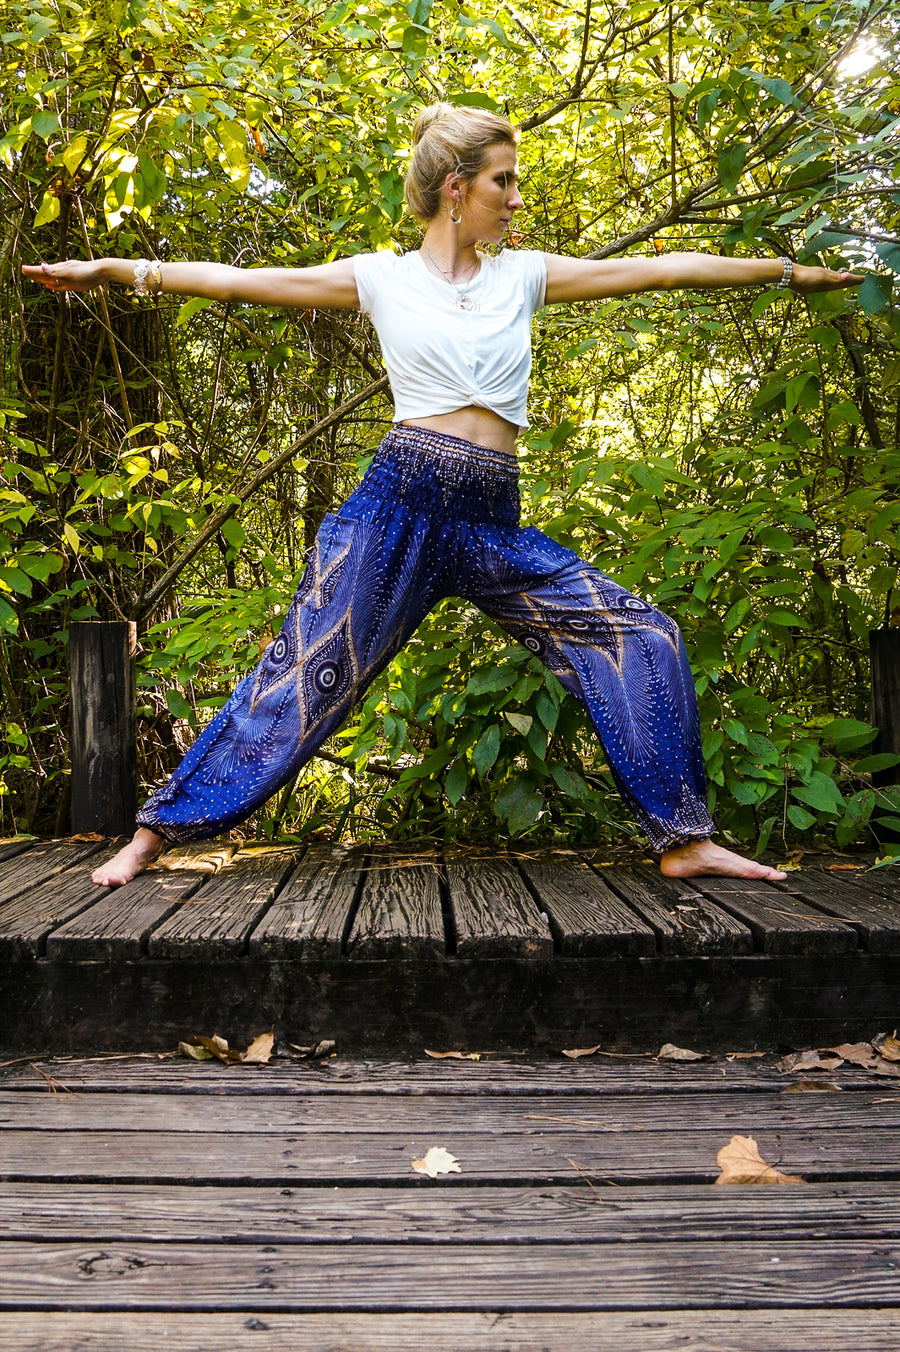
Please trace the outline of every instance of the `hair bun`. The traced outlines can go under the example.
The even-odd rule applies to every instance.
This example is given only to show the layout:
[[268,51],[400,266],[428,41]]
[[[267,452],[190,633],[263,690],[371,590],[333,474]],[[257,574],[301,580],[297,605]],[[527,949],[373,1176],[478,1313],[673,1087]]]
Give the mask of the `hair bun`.
[[455,111],[453,105],[447,102],[439,101],[425,107],[418,113],[413,130],[413,144],[417,144],[432,125]]

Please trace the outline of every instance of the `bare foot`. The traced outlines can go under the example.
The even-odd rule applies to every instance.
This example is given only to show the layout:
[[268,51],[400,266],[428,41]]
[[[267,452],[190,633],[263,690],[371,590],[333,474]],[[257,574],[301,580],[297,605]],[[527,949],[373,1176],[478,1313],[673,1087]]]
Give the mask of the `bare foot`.
[[164,838],[145,828],[139,828],[131,841],[110,860],[96,868],[92,874],[92,880],[96,885],[117,887],[125,884],[138,874],[158,855],[164,844]]
[[661,871],[665,876],[686,878],[709,875],[725,876],[773,881],[786,879],[787,873],[743,857],[715,844],[709,838],[695,841],[662,853],[660,864]]

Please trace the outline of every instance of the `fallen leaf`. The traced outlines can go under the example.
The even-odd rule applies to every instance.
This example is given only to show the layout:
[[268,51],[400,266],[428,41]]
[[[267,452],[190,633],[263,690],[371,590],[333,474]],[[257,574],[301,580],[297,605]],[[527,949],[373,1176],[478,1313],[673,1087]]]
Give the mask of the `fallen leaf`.
[[848,863],[842,864],[824,865],[825,871],[858,870],[864,869],[866,865],[862,863],[856,864]]
[[217,1035],[210,1037],[199,1036],[179,1043],[179,1052],[196,1060],[205,1060],[214,1058],[225,1064],[231,1065],[242,1064],[268,1064],[274,1042],[274,1028],[270,1033],[259,1035],[252,1041],[246,1052],[230,1048],[227,1040]]
[[460,1165],[456,1158],[443,1147],[430,1147],[423,1158],[411,1160],[411,1166],[414,1171],[425,1174],[432,1179],[440,1175],[455,1172],[461,1172]]
[[872,1045],[883,1058],[891,1062],[900,1062],[900,1041],[897,1037],[895,1028],[893,1035],[879,1034],[873,1040]]
[[213,1053],[203,1046],[195,1042],[182,1041],[178,1043],[179,1052],[186,1056],[199,1061],[209,1059],[213,1059]]
[[767,1053],[760,1051],[750,1051],[748,1052],[738,1052],[726,1053],[726,1060],[730,1061],[756,1059],[764,1057]]
[[682,1048],[670,1043],[665,1043],[657,1055],[657,1059],[681,1062],[689,1062],[700,1061],[708,1059],[707,1054],[699,1053],[689,1049]]
[[831,1050],[843,1057],[844,1060],[880,1075],[900,1078],[900,1067],[883,1058],[876,1052],[871,1043],[861,1042],[854,1044],[844,1044]]
[[464,1053],[464,1052],[452,1050],[443,1052],[424,1049],[425,1055],[433,1059],[454,1059],[463,1060],[480,1061],[484,1053],[476,1052]]
[[843,1062],[843,1058],[833,1052],[821,1053],[813,1048],[805,1051],[792,1053],[778,1061],[777,1069],[783,1073],[794,1073],[817,1069],[832,1071],[838,1068]]
[[274,1044],[274,1028],[267,1033],[256,1036],[241,1057],[241,1061],[245,1064],[269,1064]]
[[213,1056],[226,1064],[232,1064],[240,1061],[241,1055],[236,1049],[230,1049],[227,1040],[214,1034],[211,1038],[201,1037],[192,1040],[207,1048]]
[[560,1049],[558,1053],[570,1059],[575,1059],[594,1054],[599,1051],[602,1044],[598,1044],[592,1047],[576,1049]]
[[787,1184],[803,1182],[803,1177],[788,1175],[772,1166],[766,1164],[759,1153],[756,1141],[752,1136],[734,1135],[728,1145],[719,1150],[716,1158],[722,1173],[715,1179],[715,1184]]
[[85,832],[71,835],[67,838],[71,841],[78,842],[96,842],[105,840],[106,838],[103,834],[96,832]]
[[839,1092],[841,1087],[835,1083],[826,1081],[802,1080],[786,1086],[780,1093],[785,1094],[804,1092]]
[[318,1059],[329,1055],[334,1051],[336,1044],[334,1040],[324,1039],[314,1044],[305,1046],[289,1043],[279,1044],[286,1048],[297,1057],[303,1059]]

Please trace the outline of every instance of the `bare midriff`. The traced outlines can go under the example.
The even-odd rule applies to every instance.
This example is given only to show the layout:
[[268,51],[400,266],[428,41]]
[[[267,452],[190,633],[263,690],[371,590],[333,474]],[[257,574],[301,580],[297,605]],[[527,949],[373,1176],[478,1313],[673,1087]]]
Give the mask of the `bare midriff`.
[[519,428],[488,409],[474,406],[468,406],[449,413],[404,420],[403,426],[420,427],[464,439],[484,447],[510,454],[515,454]]

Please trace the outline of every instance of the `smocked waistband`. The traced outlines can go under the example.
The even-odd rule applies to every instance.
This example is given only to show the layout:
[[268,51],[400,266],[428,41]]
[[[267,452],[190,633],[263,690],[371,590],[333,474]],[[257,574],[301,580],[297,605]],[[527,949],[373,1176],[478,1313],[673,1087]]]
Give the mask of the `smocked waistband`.
[[384,437],[360,486],[351,499],[353,511],[379,511],[389,505],[461,520],[493,522],[499,525],[517,525],[519,517],[518,464],[517,457],[458,437],[424,428],[396,426]]
[[499,472],[518,476],[519,468],[517,456],[478,444],[457,436],[420,427],[397,424],[387,433],[382,445],[393,450],[407,449],[422,454],[436,454],[449,457],[459,457],[470,463],[480,464]]

